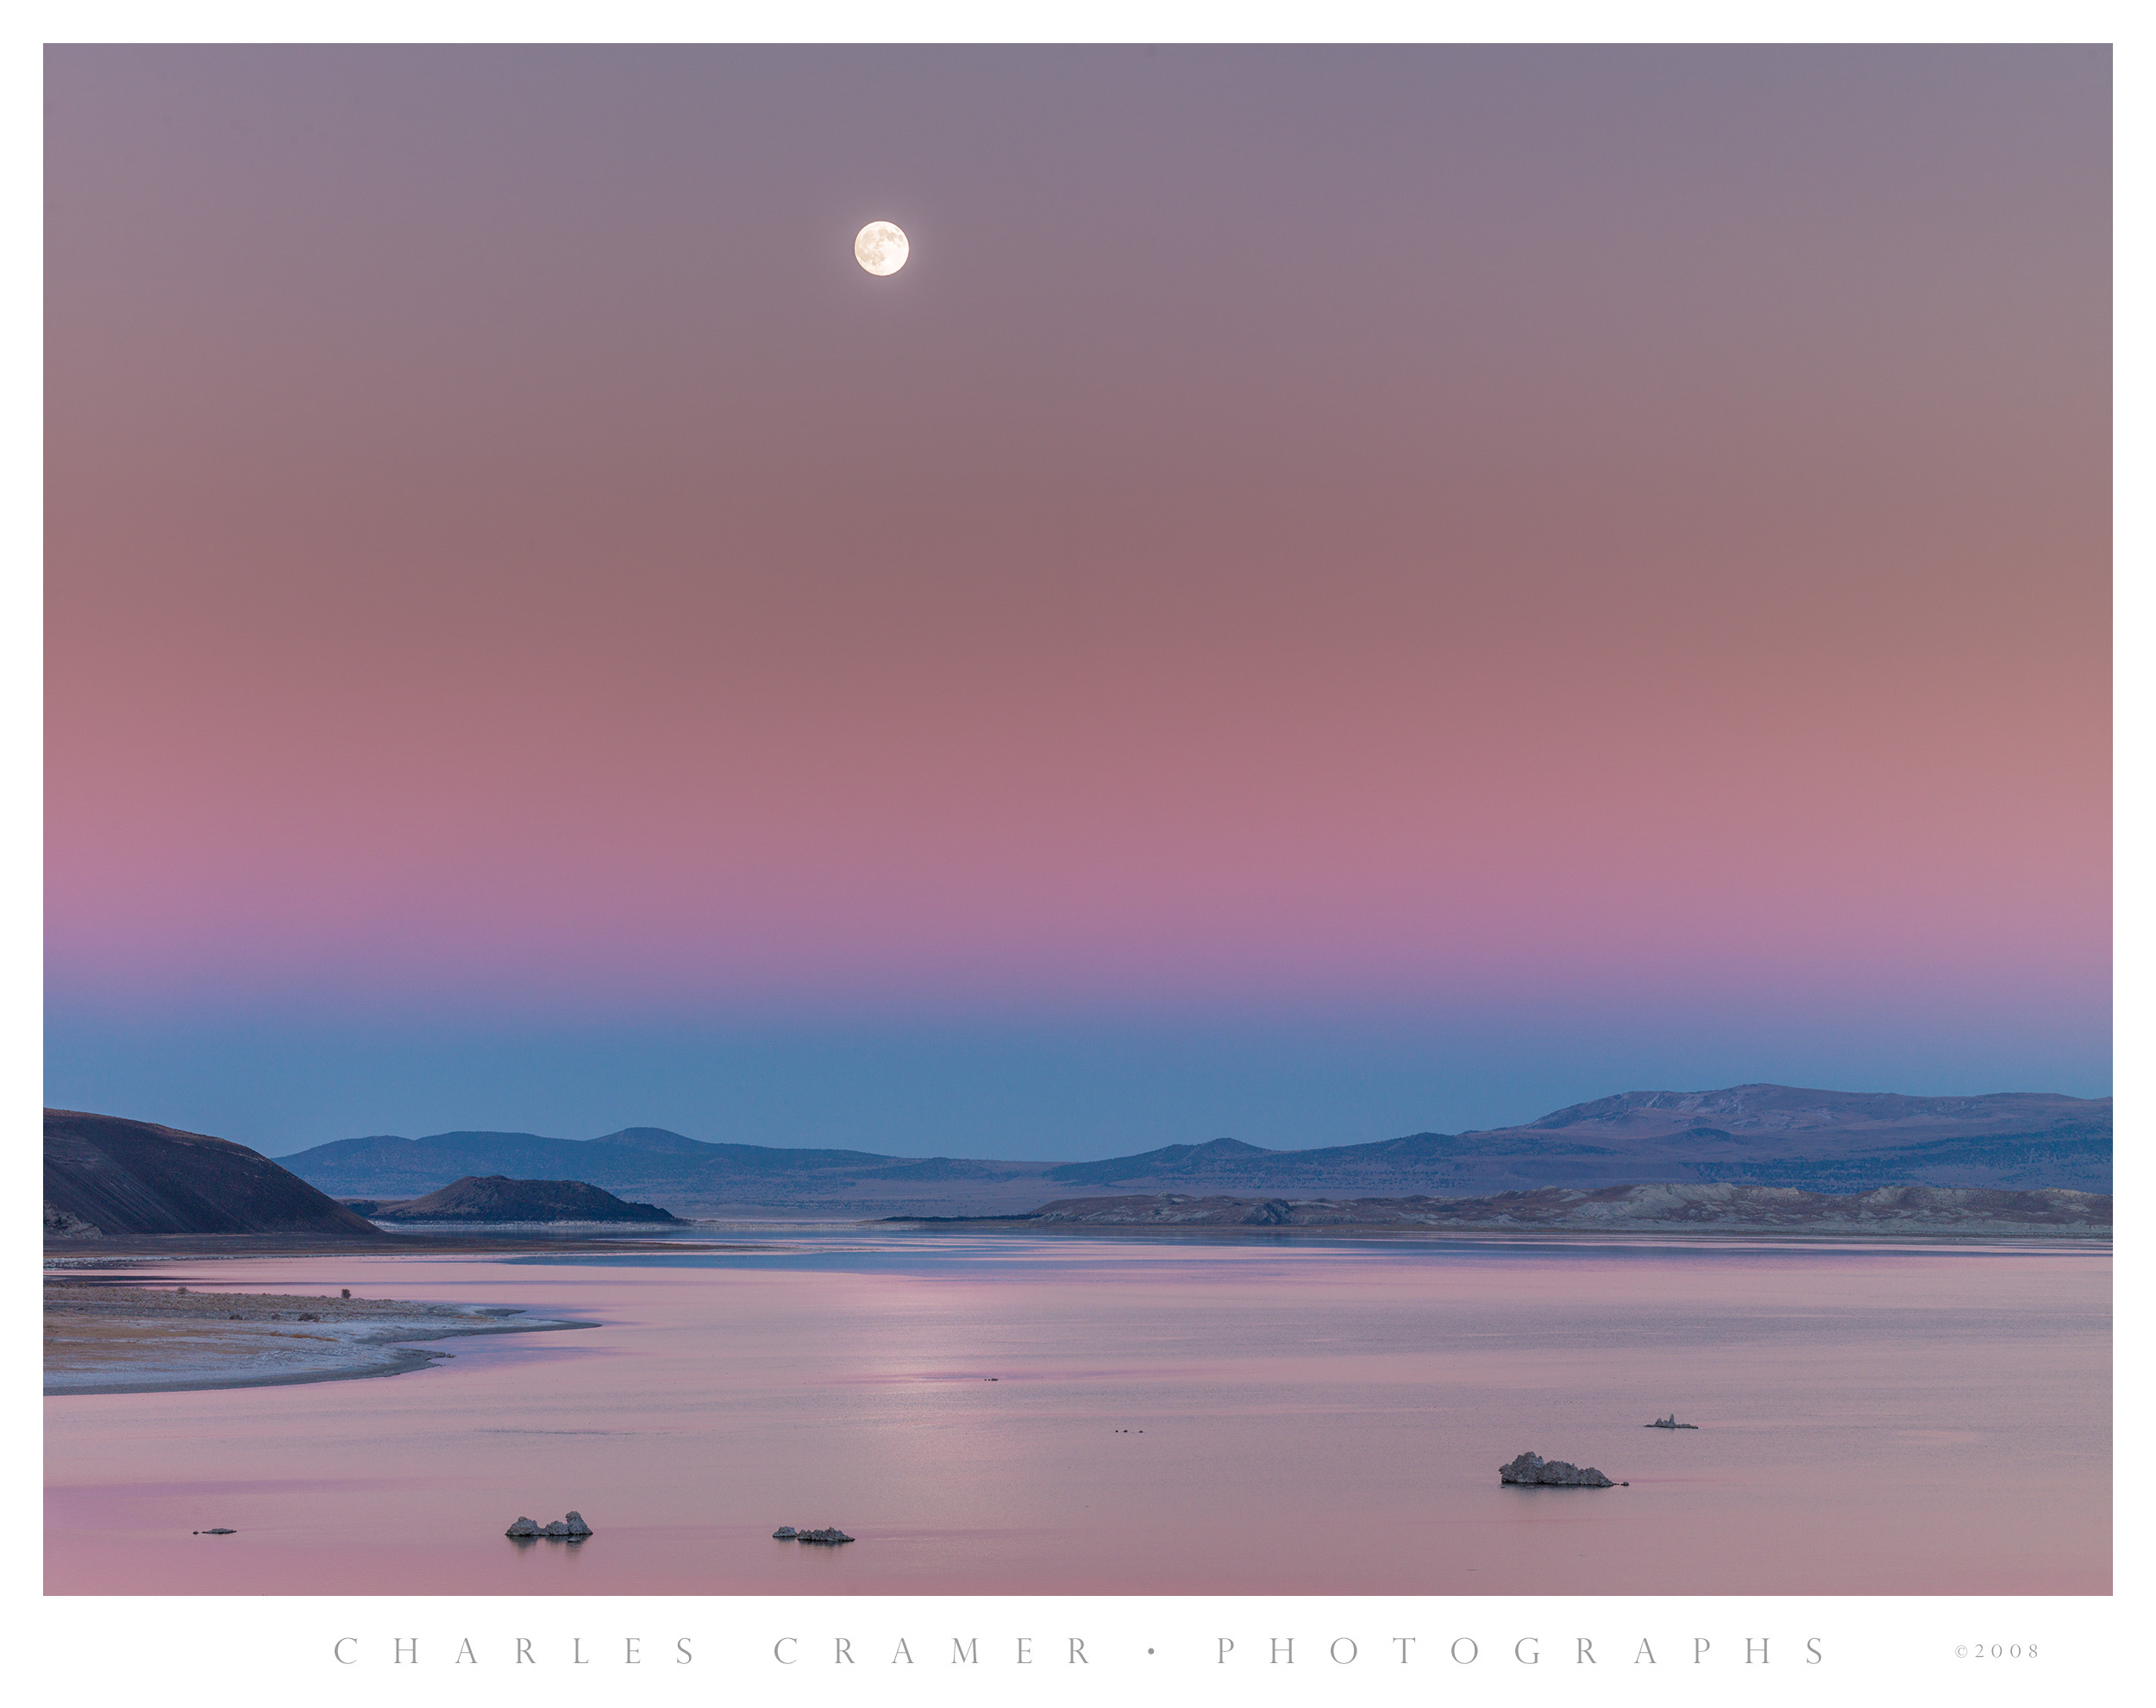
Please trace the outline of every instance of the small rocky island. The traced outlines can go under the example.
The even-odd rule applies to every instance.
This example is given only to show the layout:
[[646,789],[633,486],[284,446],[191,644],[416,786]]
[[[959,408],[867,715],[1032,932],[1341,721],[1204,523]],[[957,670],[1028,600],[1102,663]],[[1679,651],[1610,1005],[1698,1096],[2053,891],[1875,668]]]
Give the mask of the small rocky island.
[[347,1207],[378,1223],[677,1223],[682,1220],[655,1204],[626,1201],[588,1183],[572,1180],[531,1180],[495,1176],[466,1176],[437,1191],[417,1198],[395,1201],[366,1198],[343,1199]]
[[825,1545],[836,1545],[849,1542],[856,1539],[834,1527],[819,1530],[801,1530],[790,1526],[782,1526],[773,1533],[774,1539],[795,1541]]
[[540,1526],[528,1517],[519,1516],[505,1533],[508,1537],[523,1541],[546,1539],[581,1542],[594,1533],[578,1511],[572,1510],[561,1519]]
[[1545,1461],[1534,1452],[1524,1452],[1500,1468],[1501,1483],[1511,1485],[1591,1487],[1608,1487],[1615,1485],[1595,1467],[1581,1467],[1563,1461]]
[[1681,1423],[1677,1421],[1674,1411],[1666,1417],[1658,1418],[1645,1427],[1666,1430],[1697,1430],[1699,1426],[1690,1423]]

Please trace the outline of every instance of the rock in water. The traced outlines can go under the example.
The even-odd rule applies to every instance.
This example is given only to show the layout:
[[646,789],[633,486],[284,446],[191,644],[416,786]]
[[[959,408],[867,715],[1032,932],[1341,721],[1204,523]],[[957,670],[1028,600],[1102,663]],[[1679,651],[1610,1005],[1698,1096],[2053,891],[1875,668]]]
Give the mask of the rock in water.
[[1525,1452],[1500,1468],[1501,1483],[1539,1486],[1602,1487],[1614,1486],[1612,1481],[1595,1467],[1582,1468],[1566,1461],[1544,1460],[1534,1452]]
[[540,1538],[580,1542],[591,1536],[594,1532],[579,1512],[571,1510],[564,1518],[541,1526],[527,1517],[520,1516],[505,1534],[511,1538],[524,1539]]
[[773,1532],[773,1539],[796,1539],[799,1534],[795,1527],[788,1526],[782,1526]]

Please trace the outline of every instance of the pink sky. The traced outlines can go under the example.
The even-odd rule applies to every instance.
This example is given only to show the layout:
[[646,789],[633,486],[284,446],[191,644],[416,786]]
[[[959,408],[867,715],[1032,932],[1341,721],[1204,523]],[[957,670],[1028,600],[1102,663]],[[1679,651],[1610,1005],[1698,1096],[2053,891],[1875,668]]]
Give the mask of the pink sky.
[[[731,1017],[1287,1015],[1311,1004],[1399,1017],[1469,1002],[1630,1004],[1669,1017],[1789,1007],[1904,1015],[1913,1038],[1964,1027],[1975,1078],[2016,1034],[2053,1040],[2013,1071],[2109,1089],[2109,62],[2094,53],[677,54],[61,50],[49,61],[48,968],[66,1060],[99,1060],[96,1015],[397,1014],[572,1026],[585,1014],[724,1027]],[[874,216],[907,227],[914,260],[889,281],[852,265],[851,230]],[[868,122],[862,93],[894,65],[918,102]]]

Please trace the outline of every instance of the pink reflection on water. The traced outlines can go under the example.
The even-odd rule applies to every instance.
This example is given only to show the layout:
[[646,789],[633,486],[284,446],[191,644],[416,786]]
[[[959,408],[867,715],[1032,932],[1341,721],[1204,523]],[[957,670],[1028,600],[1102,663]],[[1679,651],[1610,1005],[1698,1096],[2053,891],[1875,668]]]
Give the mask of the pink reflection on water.
[[[2084,1250],[1326,1246],[890,1237],[801,1267],[671,1267],[402,1259],[283,1261],[173,1267],[166,1285],[318,1291],[511,1305],[597,1322],[590,1330],[447,1342],[448,1363],[395,1379],[47,1402],[47,1586],[49,1592],[264,1593],[2103,1593],[2110,1588],[2109,1253]],[[1604,1492],[1501,1488],[1495,1467],[1525,1448],[1599,1467],[1632,1486]],[[585,1544],[512,1544],[500,1532],[520,1513],[546,1522],[576,1507],[599,1531]],[[771,1541],[777,1525],[839,1525],[862,1540],[836,1550]],[[1698,1433],[1640,1428],[1673,1407]]]

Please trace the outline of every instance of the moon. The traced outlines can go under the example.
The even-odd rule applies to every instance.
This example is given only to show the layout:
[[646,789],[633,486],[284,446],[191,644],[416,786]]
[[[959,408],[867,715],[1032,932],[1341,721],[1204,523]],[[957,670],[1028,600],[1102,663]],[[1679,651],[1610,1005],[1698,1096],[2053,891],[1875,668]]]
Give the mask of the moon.
[[910,253],[910,243],[903,229],[887,221],[874,221],[863,227],[855,239],[854,253],[861,266],[874,276],[886,277],[897,273],[906,264]]

